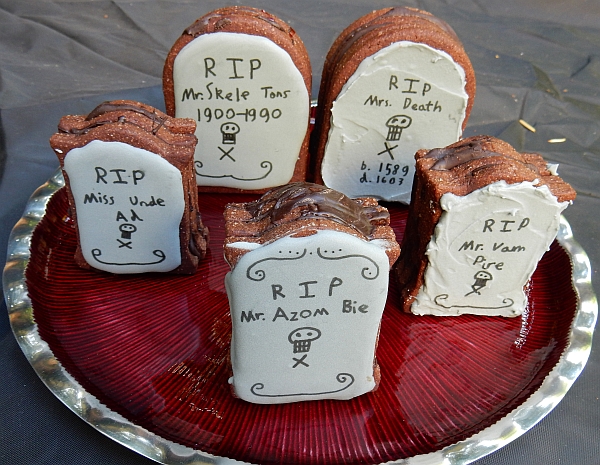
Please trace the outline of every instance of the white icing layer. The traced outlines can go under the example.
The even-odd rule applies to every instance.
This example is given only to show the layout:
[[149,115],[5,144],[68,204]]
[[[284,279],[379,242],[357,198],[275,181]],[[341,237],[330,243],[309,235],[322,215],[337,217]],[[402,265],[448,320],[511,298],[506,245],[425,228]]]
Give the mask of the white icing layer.
[[322,164],[322,176],[325,184],[352,197],[368,195],[409,204],[414,170],[414,155],[418,149],[444,147],[458,140],[461,134],[468,98],[465,90],[465,71],[445,52],[434,49],[424,44],[402,41],[386,47],[364,60],[346,83],[333,105],[329,136]]
[[241,242],[236,242],[227,244],[226,247],[237,249],[253,250],[257,248],[263,246],[259,243],[239,241]]
[[334,231],[320,231],[315,235],[299,238],[285,237],[245,254],[225,279],[230,304],[233,327],[231,353],[233,376],[232,382],[237,396],[252,403],[270,404],[322,399],[348,399],[371,391],[375,386],[373,367],[375,347],[388,289],[389,262],[384,249],[350,235]]
[[547,163],[547,168],[553,176],[558,176],[558,170],[559,164],[551,163]]
[[76,207],[80,246],[85,259],[92,267],[114,273],[166,272],[178,267],[181,263],[179,228],[185,206],[182,178],[179,170],[157,154],[120,142],[107,142],[95,140],[80,148],[72,149],[64,158],[64,168],[68,176]]
[[251,189],[268,188],[288,183],[293,174],[302,143],[307,132],[310,103],[308,92],[301,74],[286,51],[265,37],[243,34],[219,32],[199,36],[184,47],[175,59],[173,73],[176,116],[191,118],[197,121],[196,134],[199,140],[196,150],[195,163],[198,185]]
[[449,193],[443,195],[440,202],[443,212],[427,250],[429,263],[425,272],[424,283],[411,308],[412,312],[418,314],[449,315],[469,314],[515,316],[522,313],[528,302],[523,288],[531,277],[539,261],[554,239],[558,230],[560,213],[568,206],[568,202],[559,203],[546,186],[535,187],[536,182],[524,182],[517,184],[508,184],[504,181],[499,181],[462,197]]

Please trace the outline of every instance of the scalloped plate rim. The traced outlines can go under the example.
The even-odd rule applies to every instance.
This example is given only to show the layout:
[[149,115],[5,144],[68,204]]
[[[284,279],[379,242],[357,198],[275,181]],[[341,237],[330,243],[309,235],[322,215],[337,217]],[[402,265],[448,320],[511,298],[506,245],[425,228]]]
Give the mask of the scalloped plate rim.
[[[170,441],[135,424],[105,406],[101,401],[84,390],[54,356],[48,344],[40,338],[25,284],[24,274],[30,256],[29,245],[33,231],[44,215],[48,201],[65,183],[59,168],[50,179],[32,194],[22,215],[9,236],[6,265],[3,274],[3,288],[12,330],[21,349],[37,374],[51,392],[72,411],[98,431],[122,445],[152,460],[167,465],[244,463],[225,457],[219,457]],[[574,239],[569,223],[562,215],[557,240],[570,258],[572,266],[572,283],[578,301],[567,345],[558,362],[548,374],[537,391],[499,421],[468,438],[436,451],[386,463],[408,465],[428,465],[432,464],[459,465],[468,464],[501,448],[527,432],[555,408],[584,369],[590,354],[592,338],[598,314],[598,303],[591,284],[591,266],[586,253]]]

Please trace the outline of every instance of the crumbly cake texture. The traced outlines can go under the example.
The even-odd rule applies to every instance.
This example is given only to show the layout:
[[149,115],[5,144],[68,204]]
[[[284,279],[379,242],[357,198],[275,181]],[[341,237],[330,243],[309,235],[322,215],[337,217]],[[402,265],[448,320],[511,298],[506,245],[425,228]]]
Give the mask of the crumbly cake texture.
[[[179,227],[179,239],[181,255],[181,264],[170,272],[178,274],[191,274],[195,272],[199,262],[206,254],[208,235],[208,229],[203,225],[198,207],[197,191],[193,166],[194,151],[197,140],[194,134],[195,122],[190,119],[173,118],[148,105],[128,100],[117,100],[102,103],[87,115],[68,115],[61,118],[58,127],[58,132],[51,136],[50,143],[60,162],[65,180],[71,214],[79,237],[77,210],[69,176],[65,170],[65,159],[71,150],[82,148],[96,141],[121,143],[156,154],[173,166],[181,173],[182,184],[185,206]],[[84,258],[79,244],[75,256],[76,263],[83,268],[92,268]]]
[[[312,90],[312,71],[308,53],[301,39],[287,23],[278,17],[263,10],[242,6],[233,6],[215,10],[199,18],[190,26],[186,28],[174,44],[167,56],[163,70],[163,90],[167,115],[175,116],[176,107],[174,89],[173,71],[176,57],[185,46],[201,35],[222,32],[245,34],[267,38],[287,52],[303,77],[307,92],[310,97]],[[299,153],[294,172],[290,182],[298,182],[307,180],[309,164],[309,156],[310,128],[307,120],[307,131]],[[269,189],[246,190],[214,186],[199,186],[199,192],[219,192],[224,193],[245,192],[263,193]]]
[[[271,190],[255,201],[246,203],[232,203],[227,205],[224,213],[226,237],[225,242],[225,257],[230,266],[234,267],[241,256],[252,250],[254,244],[267,244],[286,236],[299,237],[310,236],[321,230],[332,230],[346,233],[366,241],[377,240],[387,241],[386,253],[391,267],[398,258],[400,251],[394,232],[390,226],[389,211],[384,207],[379,205],[376,199],[370,198],[350,199],[343,194],[321,185],[303,182],[286,185]],[[229,244],[249,244],[249,249],[238,246],[229,248]]]
[[534,153],[519,153],[510,144],[493,137],[483,135],[464,139],[447,147],[430,150],[421,150],[415,154],[416,171],[406,228],[400,257],[394,268],[394,273],[401,289],[403,311],[408,312],[424,282],[424,275],[429,262],[426,253],[428,245],[443,212],[439,201],[445,193],[450,193],[459,196],[464,196],[498,181],[504,181],[509,185],[525,182],[533,182],[537,187],[546,185],[558,202],[572,202],[577,194],[571,186],[549,170],[546,162],[541,155]]
[[425,11],[407,7],[392,7],[374,11],[360,18],[351,24],[337,37],[326,56],[320,86],[314,134],[312,144],[315,159],[314,174],[316,182],[322,182],[321,167],[331,125],[331,112],[333,103],[350,77],[354,74],[360,64],[367,58],[384,48],[396,42],[407,41],[428,45],[434,49],[448,53],[456,63],[462,67],[465,73],[465,90],[469,97],[462,128],[465,128],[473,105],[476,89],[475,75],[469,58],[455,32],[447,23]]

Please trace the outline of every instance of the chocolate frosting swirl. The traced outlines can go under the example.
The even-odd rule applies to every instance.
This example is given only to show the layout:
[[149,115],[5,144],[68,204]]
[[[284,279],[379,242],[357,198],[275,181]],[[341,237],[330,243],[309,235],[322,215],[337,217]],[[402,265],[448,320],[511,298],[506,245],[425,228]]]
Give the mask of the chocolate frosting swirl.
[[455,147],[437,148],[429,151],[425,158],[432,158],[437,160],[431,168],[433,170],[449,170],[469,161],[495,156],[505,157],[505,155],[497,152],[486,150],[482,145],[480,141],[474,141],[461,146]]
[[106,101],[96,107],[86,116],[85,120],[89,121],[108,112],[117,111],[132,111],[143,115],[155,121],[163,121],[155,111],[150,111],[140,105],[130,102]]
[[537,175],[540,174],[539,169],[534,165],[516,157],[523,158],[517,153],[515,157],[508,153],[500,153],[485,147],[491,145],[491,138],[487,136],[480,136],[466,139],[461,142],[456,143],[444,148],[436,148],[429,151],[424,158],[438,160],[431,166],[430,170],[441,171],[450,170],[474,160],[492,157],[499,157],[511,159],[512,162],[520,164],[532,171]]
[[259,20],[263,21],[287,34],[291,34],[294,32],[292,28],[281,21],[278,21],[266,12],[252,7],[237,6],[235,7],[227,7],[216,10],[198,19],[194,23],[184,30],[184,34],[190,35],[194,37],[209,32],[215,32],[220,30],[232,23],[233,16],[251,16]]
[[391,27],[398,23],[398,18],[402,18],[413,17],[425,20],[433,24],[446,33],[459,43],[460,41],[454,30],[444,21],[426,12],[414,8],[406,7],[392,7],[384,13],[361,26],[351,33],[346,37],[336,53],[333,62],[338,61],[340,57],[344,55],[350,48],[353,44],[366,34],[376,29],[380,28]]
[[372,234],[374,227],[371,222],[389,215],[386,211],[380,211],[373,207],[365,207],[341,193],[321,185],[310,183],[299,182],[290,184],[273,189],[256,201],[248,204],[248,210],[258,221],[268,217],[273,225],[279,225],[299,218],[308,219],[313,218],[328,219],[353,228],[366,237]]
[[159,149],[160,144],[165,144],[175,150],[196,146],[197,139],[194,133],[196,126],[194,119],[182,118],[172,118],[154,107],[138,102],[130,100],[116,100],[102,102],[87,115],[67,115],[60,119],[56,136],[63,135],[71,140],[75,147],[95,139],[110,141],[123,141],[129,144],[160,154],[165,147]]
[[122,123],[126,122],[126,118],[122,115],[118,117],[116,121],[108,120],[96,119],[108,113],[117,111],[120,112],[126,112],[131,111],[143,115],[152,121],[155,125],[152,130],[152,134],[156,135],[160,129],[164,126],[168,117],[163,114],[162,117],[156,111],[151,111],[136,102],[130,101],[105,101],[96,107],[82,120],[87,123],[82,127],[64,127],[59,124],[59,131],[65,133],[76,135],[82,135],[86,134],[93,129],[108,124],[112,124],[116,122]]

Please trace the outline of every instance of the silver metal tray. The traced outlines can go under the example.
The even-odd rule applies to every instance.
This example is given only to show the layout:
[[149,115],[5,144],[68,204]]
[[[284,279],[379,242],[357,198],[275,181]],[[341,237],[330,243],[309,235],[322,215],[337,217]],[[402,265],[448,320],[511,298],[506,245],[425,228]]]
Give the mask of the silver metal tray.
[[[150,459],[163,464],[187,464],[240,463],[231,459],[213,456],[167,440],[134,424],[108,408],[82,388],[57,360],[46,342],[40,338],[24,277],[30,254],[30,242],[34,228],[44,216],[47,203],[52,195],[65,184],[60,170],[33,194],[21,219],[14,228],[9,240],[7,263],[3,275],[3,285],[12,329],[21,348],[36,372],[49,389],[71,410],[103,434]],[[538,390],[525,401],[499,421],[467,439],[428,454],[415,456],[392,463],[408,465],[443,464],[448,465],[467,464],[497,450],[525,433],[549,413],[562,399],[585,366],[591,350],[591,343],[598,312],[598,304],[591,285],[591,268],[588,257],[574,239],[570,226],[562,217],[557,240],[570,257],[572,264],[572,282],[578,299],[576,312],[570,332],[570,340],[559,361],[546,377]]]

